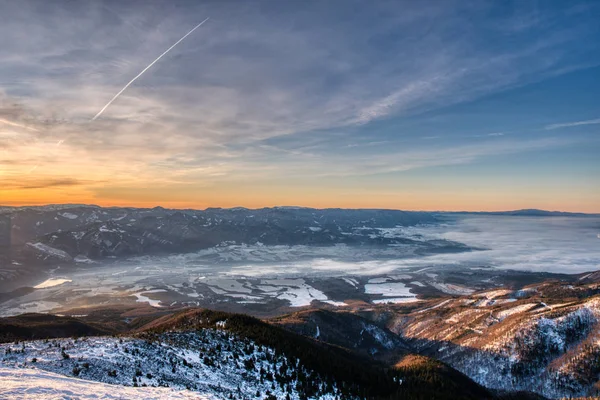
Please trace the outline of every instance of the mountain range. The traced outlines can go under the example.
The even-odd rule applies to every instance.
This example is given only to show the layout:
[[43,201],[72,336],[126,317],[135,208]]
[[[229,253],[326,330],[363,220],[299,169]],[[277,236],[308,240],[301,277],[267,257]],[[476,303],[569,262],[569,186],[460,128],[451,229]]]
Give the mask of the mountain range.
[[[483,249],[422,233],[421,227],[447,225],[458,213],[409,212],[392,210],[317,209],[293,207],[181,210],[101,207],[84,205],[58,205],[35,207],[0,207],[0,303],[4,318],[0,318],[0,398],[28,392],[37,398],[52,398],[71,390],[74,397],[93,398],[98,393],[121,398],[296,399],[551,399],[598,396],[600,388],[600,272],[565,274],[497,269],[482,265],[407,266],[400,271],[313,274],[277,276],[278,272],[244,276],[238,270],[210,269],[208,265],[230,264],[264,266],[263,259],[289,267],[294,260],[327,254],[341,260],[369,255],[392,262],[405,254],[415,257],[448,253],[476,252]],[[479,213],[507,218],[566,217],[584,218],[588,215],[521,210],[502,213]],[[189,263],[184,254],[201,254],[203,258]],[[27,313],[19,310],[36,310],[55,314]]]
[[566,283],[551,279],[516,290],[506,287],[409,304],[388,304],[339,310],[312,308],[261,320],[245,315],[191,308],[175,312],[157,309],[154,313],[136,315],[135,308],[95,308],[84,316],[58,316],[30,314],[0,319],[2,368],[31,368],[101,382],[132,386],[166,386],[179,390],[188,389],[216,398],[253,398],[258,391],[261,398],[298,398],[465,399],[515,399],[572,398],[597,395],[600,381],[600,273],[580,275],[574,282]]

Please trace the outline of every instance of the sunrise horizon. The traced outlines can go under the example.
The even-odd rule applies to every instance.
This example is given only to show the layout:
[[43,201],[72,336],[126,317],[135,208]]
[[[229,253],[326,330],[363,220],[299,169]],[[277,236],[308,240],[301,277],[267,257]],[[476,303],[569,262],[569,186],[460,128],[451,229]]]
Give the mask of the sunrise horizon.
[[256,210],[272,208],[303,209],[311,209],[324,210],[331,209],[354,210],[378,210],[420,212],[459,213],[508,213],[518,211],[538,211],[550,213],[578,214],[591,215],[600,215],[600,211],[596,210],[586,211],[582,211],[575,209],[544,208],[533,206],[500,209],[496,208],[486,209],[471,209],[458,207],[453,209],[433,208],[425,208],[394,206],[372,206],[368,205],[360,206],[353,206],[349,205],[345,206],[328,206],[276,203],[269,203],[262,205],[246,205],[235,203],[224,205],[183,205],[164,203],[105,203],[83,202],[60,202],[56,203],[52,202],[44,202],[34,203],[0,203],[0,207],[9,207],[13,208],[24,207],[49,207],[58,206],[75,207],[124,208],[147,209],[161,208],[176,211],[183,211],[187,210],[202,211],[212,209],[239,209]]
[[57,7],[33,1],[5,4],[5,14],[14,16],[0,27],[7,44],[0,51],[0,204],[84,203],[138,206],[160,204],[174,208],[246,205],[253,208],[278,204],[301,204],[313,207],[387,208],[425,210],[510,210],[528,208],[594,213],[600,212],[600,161],[600,116],[596,94],[600,91],[600,29],[595,18],[595,3],[502,5],[490,3],[480,7],[464,7],[448,2],[434,2],[427,7],[409,3],[402,7],[385,4],[348,8],[316,3],[258,7],[247,4],[232,9],[223,3],[155,2],[139,8],[127,2],[58,3]]

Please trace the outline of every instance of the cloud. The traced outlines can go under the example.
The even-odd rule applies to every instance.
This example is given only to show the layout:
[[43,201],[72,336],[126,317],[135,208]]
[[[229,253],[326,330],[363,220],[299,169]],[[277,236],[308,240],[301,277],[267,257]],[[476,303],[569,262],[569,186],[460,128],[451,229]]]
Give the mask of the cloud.
[[560,123],[548,125],[544,128],[547,130],[551,130],[578,126],[589,125],[600,124],[600,118],[598,119],[586,120],[573,122],[565,123]]
[[[414,116],[543,79],[583,65],[578,56],[587,55],[587,65],[600,60],[594,58],[596,42],[585,39],[594,19],[567,18],[561,30],[550,23],[562,10],[545,10],[538,19],[527,8],[515,26],[505,17],[481,36],[475,20],[487,27],[490,11],[486,5],[464,9],[459,1],[432,2],[424,6],[409,2],[400,7],[395,2],[357,3],[357,7],[337,7],[345,2],[290,2],[279,6],[241,5],[235,9],[223,2],[186,3],[185,8],[166,2],[147,2],[142,6],[124,2],[55,2],[52,6],[28,0],[4,6],[3,15],[9,15],[0,27],[5,44],[0,49],[0,118],[13,124],[0,123],[0,172],[12,179],[42,173],[54,177],[69,176],[86,186],[107,179],[119,187],[138,187],[149,184],[206,186],[216,182],[289,176],[341,176],[373,174],[468,162],[496,153],[527,151],[543,146],[524,138],[477,147],[464,142],[432,141],[430,150],[414,145],[423,135],[410,129],[397,132],[397,138],[376,125],[387,118]],[[126,90],[96,122],[88,123],[103,105],[138,72],[181,36],[181,27],[197,25],[198,16],[211,16],[211,23],[202,27],[202,35],[191,35]],[[432,132],[429,138],[446,136]]]
[[[436,3],[427,8],[414,6],[394,7],[383,4],[340,15],[336,7],[309,3],[300,14],[293,5],[269,12],[250,6],[232,14],[230,8],[212,4],[204,6],[189,5],[185,14],[166,5],[150,4],[145,7],[112,6],[60,7],[40,11],[25,1],[24,6],[9,8],[6,12],[15,15],[16,22],[9,21],[0,31],[15,42],[1,50],[5,74],[13,89],[31,93],[26,99],[39,113],[57,112],[72,120],[89,118],[121,87],[155,56],[157,50],[177,39],[193,15],[213,13],[217,15],[200,36],[183,43],[130,88],[132,92],[117,101],[105,116],[117,123],[124,121],[176,125],[177,131],[214,132],[223,140],[253,140],[312,130],[367,123],[387,116],[417,112],[463,101],[530,81],[530,76],[544,77],[561,63],[566,33],[525,40],[507,48],[486,49],[476,46],[473,33],[463,22],[485,15],[485,10],[454,10],[452,4]],[[539,23],[528,23],[525,30],[545,31]],[[288,29],[289,21],[302,21],[297,29]],[[47,13],[41,21],[37,17],[41,11]],[[530,21],[529,14],[523,14],[522,21]],[[453,37],[447,37],[447,31],[455,32]]]
[[444,76],[435,76],[428,79],[415,82],[409,82],[403,87],[382,99],[378,100],[373,104],[361,109],[353,122],[364,124],[387,115],[407,109],[414,108],[446,91],[451,82],[451,78]]
[[[370,154],[362,157],[350,156],[346,160],[342,157],[327,156],[328,160],[321,160],[322,164],[312,158],[310,165],[314,165],[314,170],[310,171],[317,176],[359,176],[408,171],[416,169],[434,167],[465,164],[477,161],[484,158],[535,151],[542,149],[557,148],[574,143],[570,139],[542,138],[524,141],[488,142],[479,144],[464,144],[447,147],[427,148],[411,148],[401,151],[391,151],[386,154],[374,155]],[[302,172],[302,167],[297,165],[298,170]]]
[[473,217],[464,217],[451,226],[417,228],[415,234],[464,243],[470,246],[487,250],[462,253],[438,255],[414,259],[402,260],[399,266],[406,267],[460,265],[480,266],[484,265],[507,269],[577,273],[596,270],[600,262],[600,248],[597,243],[595,222],[583,223],[574,219],[550,220],[539,219],[534,223],[526,219],[517,218]]
[[[395,146],[386,144],[383,150],[365,153],[356,151],[354,146],[342,148],[335,154],[326,149],[315,149],[308,153],[303,152],[272,154],[271,150],[260,147],[245,149],[243,155],[221,163],[217,168],[211,159],[197,159],[189,161],[185,171],[181,170],[178,179],[183,182],[192,182],[200,178],[196,175],[199,171],[206,181],[224,182],[235,181],[239,182],[290,179],[301,179],[308,176],[312,179],[337,177],[341,178],[405,172],[425,168],[467,164],[494,157],[538,151],[544,149],[555,149],[576,143],[574,139],[558,138],[541,138],[525,140],[499,140],[471,143],[461,143],[450,146],[444,145],[430,146],[416,145],[404,146],[399,149]],[[212,176],[207,176],[212,167],[212,172],[221,172]],[[180,165],[179,161],[173,160],[175,164]]]
[[491,132],[493,133],[488,133],[471,135],[470,137],[492,137],[501,137],[506,135],[506,133],[502,132]]
[[43,189],[59,187],[66,187],[79,186],[89,184],[89,182],[81,181],[76,179],[66,178],[56,178],[46,179],[32,178],[34,179],[22,180],[14,180],[6,179],[0,180],[0,184],[3,190],[12,190],[19,189],[23,190],[38,189]]

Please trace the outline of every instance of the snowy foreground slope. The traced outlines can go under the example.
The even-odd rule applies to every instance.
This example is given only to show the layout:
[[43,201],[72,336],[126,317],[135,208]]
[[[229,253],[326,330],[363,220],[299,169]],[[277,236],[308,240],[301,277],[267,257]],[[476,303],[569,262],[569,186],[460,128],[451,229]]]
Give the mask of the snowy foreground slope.
[[203,395],[185,390],[178,390],[167,388],[141,387],[129,387],[88,381],[41,370],[36,368],[20,368],[0,367],[0,398],[7,399],[31,399],[42,400],[72,398],[81,400],[102,399],[145,399],[150,400],[169,399],[176,400],[183,399],[210,400],[218,398],[210,395]]
[[[92,337],[77,339],[60,339],[3,344],[0,348],[3,383],[0,388],[0,398],[9,398],[16,393],[28,393],[43,390],[41,394],[50,396],[64,390],[60,395],[82,396],[86,398],[103,398],[102,391],[110,392],[116,398],[206,398],[214,399],[237,398],[265,398],[292,399],[307,398],[332,399],[340,392],[335,385],[317,385],[312,396],[302,396],[306,391],[305,383],[322,381],[318,375],[300,365],[299,360],[289,360],[268,347],[257,345],[249,339],[240,339],[224,331],[215,329],[205,329],[194,332],[169,332],[156,335],[151,339],[102,337]],[[40,383],[36,385],[19,378],[19,373]],[[88,381],[103,382],[101,386]]]

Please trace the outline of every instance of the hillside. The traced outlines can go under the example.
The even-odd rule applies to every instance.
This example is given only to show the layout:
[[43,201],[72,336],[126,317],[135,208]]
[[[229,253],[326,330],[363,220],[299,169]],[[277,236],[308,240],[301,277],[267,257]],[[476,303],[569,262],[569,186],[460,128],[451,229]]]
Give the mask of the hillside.
[[0,367],[0,380],[3,384],[0,388],[0,394],[5,398],[29,400],[54,400],[68,395],[80,400],[106,399],[111,400],[135,399],[158,400],[167,398],[174,400],[211,400],[216,398],[211,395],[203,395],[185,390],[176,390],[168,388],[150,387],[138,387],[115,385],[84,380],[34,368],[14,368]]
[[[388,399],[445,399],[540,398],[528,392],[551,398],[596,396],[600,373],[600,284],[595,273],[585,273],[563,280],[552,278],[524,285],[519,278],[516,287],[502,286],[461,295],[458,291],[406,304],[371,304],[358,302],[344,308],[306,309],[263,320],[246,315],[192,308],[175,311],[167,308],[131,307],[90,309],[89,314],[71,317],[32,314],[0,319],[5,345],[1,346],[2,365],[16,367],[33,366],[49,371],[106,383],[149,385],[167,384],[177,389],[190,388],[205,395],[236,396],[238,384],[249,388],[242,398],[258,390],[264,397],[268,391],[293,398],[362,397]],[[210,386],[215,373],[220,381],[231,383],[227,389]],[[290,366],[287,371],[280,371],[282,364]],[[140,374],[155,377],[140,380]]]
[[23,314],[18,316],[4,318],[0,318],[0,343],[24,340],[31,340],[53,338],[71,337],[94,336],[105,335],[115,332],[107,326],[99,324],[90,324],[75,318],[67,317],[62,317],[46,314]]
[[397,312],[388,321],[388,327],[406,340],[421,354],[430,355],[447,363],[486,387],[516,391],[521,390],[533,391],[553,398],[596,395],[600,374],[600,298],[598,294],[598,283],[574,285],[543,284],[516,291],[505,289],[492,290],[458,298],[431,302],[427,306],[407,313]]
[[379,366],[344,349],[328,345],[287,331],[278,327],[248,316],[240,314],[232,314],[207,310],[191,310],[160,318],[143,327],[139,331],[142,336],[171,331],[194,331],[200,329],[210,329],[218,327],[237,336],[249,339],[257,344],[275,349],[279,353],[284,354],[287,358],[300,360],[301,364],[321,375],[321,380],[327,384],[336,384],[348,388],[350,393],[374,396],[389,396],[398,391],[397,376],[387,373]]
[[354,351],[364,356],[376,359],[389,364],[394,362],[410,352],[410,346],[395,334],[387,329],[376,324],[369,320],[351,312],[336,312],[324,310],[307,310],[271,319],[268,321],[281,326],[286,329],[304,336],[311,337],[317,340]]
[[41,390],[57,377],[49,373],[94,381],[129,386],[133,392],[123,395],[134,397],[134,387],[169,387],[175,390],[176,399],[186,388],[209,398],[257,398],[287,398],[296,399],[363,398],[400,399],[488,399],[499,398],[455,371],[439,363],[426,362],[412,363],[407,360],[391,369],[346,349],[292,333],[248,316],[203,310],[189,310],[172,315],[165,315],[132,332],[119,336],[71,338],[16,342],[0,346],[2,369],[33,368],[40,370]]

